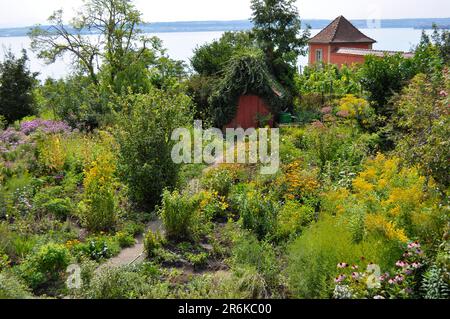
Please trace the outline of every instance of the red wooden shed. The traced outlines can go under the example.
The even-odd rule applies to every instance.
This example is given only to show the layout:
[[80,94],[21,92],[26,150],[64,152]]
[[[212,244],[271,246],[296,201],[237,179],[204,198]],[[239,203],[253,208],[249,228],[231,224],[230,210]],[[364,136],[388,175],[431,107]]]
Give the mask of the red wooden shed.
[[274,121],[274,117],[271,113],[269,108],[266,104],[263,99],[256,95],[244,95],[239,98],[237,110],[235,118],[231,122],[224,127],[227,128],[241,128],[245,129],[252,128],[256,128],[260,126],[258,122],[258,117],[269,117],[270,119],[268,124],[272,128]]
[[264,54],[258,50],[250,50],[241,53],[233,57],[228,63],[225,69],[223,78],[218,84],[214,93],[210,98],[211,112],[214,118],[215,126],[223,129],[230,128],[256,128],[268,125],[273,126],[277,116],[281,112],[288,106],[290,96],[284,88],[269,71],[266,63]]

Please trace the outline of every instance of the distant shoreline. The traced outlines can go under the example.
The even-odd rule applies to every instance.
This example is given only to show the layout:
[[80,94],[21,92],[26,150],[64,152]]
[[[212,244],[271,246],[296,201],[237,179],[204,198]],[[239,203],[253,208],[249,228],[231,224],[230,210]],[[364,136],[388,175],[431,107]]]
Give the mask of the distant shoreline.
[[[242,31],[251,29],[253,25],[249,20],[232,20],[228,21],[196,21],[174,22],[158,22],[142,25],[141,28],[144,33],[163,33],[186,32],[207,32]],[[431,29],[433,23],[437,24],[440,28],[446,29],[450,29],[450,18],[424,18],[420,19],[384,19],[375,22],[359,19],[350,21],[359,29],[372,28],[375,26],[383,28],[402,28],[425,29]],[[17,28],[0,28],[0,37],[21,37],[26,36],[32,27],[21,27]],[[332,20],[319,19],[311,20],[306,19],[302,21],[303,27],[309,26],[313,29],[324,29]],[[84,34],[91,34],[88,32],[81,32]]]

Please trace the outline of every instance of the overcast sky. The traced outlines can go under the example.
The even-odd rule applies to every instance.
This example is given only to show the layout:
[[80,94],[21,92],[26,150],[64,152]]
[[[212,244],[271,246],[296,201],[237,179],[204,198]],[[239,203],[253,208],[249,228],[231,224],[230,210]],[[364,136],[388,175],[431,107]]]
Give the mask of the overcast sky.
[[[324,0],[320,1],[314,0],[298,0],[298,6],[302,18],[313,19],[332,19],[342,14],[350,19],[397,18],[429,18],[450,17],[450,1],[446,0]],[[246,19],[250,17],[250,0],[135,0],[135,4],[143,13],[144,19],[149,22],[208,20],[229,20]],[[83,0],[0,0],[0,27],[28,26],[38,23],[45,23],[47,16],[56,9],[64,8],[69,18],[73,9],[79,7]]]

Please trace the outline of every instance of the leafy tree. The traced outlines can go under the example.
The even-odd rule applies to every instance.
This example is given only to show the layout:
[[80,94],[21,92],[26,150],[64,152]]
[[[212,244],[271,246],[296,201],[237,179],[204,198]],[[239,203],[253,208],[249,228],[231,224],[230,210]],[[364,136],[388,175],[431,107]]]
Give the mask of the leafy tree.
[[444,63],[448,65],[450,62],[450,31],[448,30],[439,30],[438,26],[434,24],[433,27],[433,31],[432,40],[433,44],[437,47],[440,53],[441,58],[443,59]]
[[431,37],[424,31],[420,42],[416,48],[414,58],[410,59],[403,58],[401,55],[386,56],[382,59],[372,56],[367,57],[361,69],[360,75],[362,86],[369,94],[369,98],[374,104],[377,114],[381,116],[382,123],[391,116],[392,108],[389,102],[392,97],[397,93],[418,73],[423,73],[432,78],[436,83],[442,80],[442,72],[449,59],[450,45],[450,39],[449,32],[445,30],[440,32],[436,25],[433,25],[434,31]]
[[185,65],[181,62],[170,59],[163,48],[161,40],[155,37],[150,38],[142,35],[139,26],[142,22],[141,14],[134,6],[130,0],[86,0],[75,19],[71,21],[69,27],[64,23],[62,10],[55,12],[49,19],[50,25],[47,29],[37,26],[31,31],[32,47],[40,57],[51,63],[66,54],[73,56],[75,72],[68,80],[48,81],[41,90],[44,107],[52,109],[54,113],[75,127],[91,130],[103,124],[111,123],[112,117],[111,111],[115,96],[131,93],[147,93],[154,87],[165,89],[179,86],[180,79],[185,76]]
[[424,74],[417,75],[395,100],[395,110],[392,121],[394,129],[394,137],[397,144],[396,152],[411,165],[419,165],[428,177],[432,176],[436,181],[448,188],[450,184],[450,167],[448,159],[449,155],[450,143],[448,137],[450,134],[450,120],[448,108],[449,102],[448,93],[450,89],[450,81],[448,73],[444,73],[445,80],[441,82],[437,87],[432,80]]
[[187,74],[186,69],[186,64],[182,61],[175,60],[171,59],[165,55],[163,55],[156,60],[151,68],[149,68],[149,74],[150,82],[152,86],[160,89],[165,89],[169,90],[178,87],[182,86],[181,81],[185,78]]
[[[160,39],[147,37],[141,34],[138,24],[142,23],[141,14],[129,0],[87,0],[75,18],[70,23],[67,27],[63,20],[63,11],[59,10],[49,17],[50,28],[45,29],[40,26],[35,27],[30,34],[32,41],[32,49],[37,53],[39,58],[45,59],[48,63],[52,63],[58,58],[68,53],[74,58],[76,68],[83,74],[87,74],[95,85],[100,83],[98,71],[102,68],[102,75],[107,85],[112,85],[116,92],[120,91],[121,87],[117,88],[116,81],[124,81],[124,72],[131,71],[132,77],[139,79],[143,76],[135,72],[145,72],[145,66],[155,59],[155,53],[161,49]],[[94,31],[98,36],[93,36]],[[88,37],[84,35],[92,34]]]
[[154,89],[147,94],[128,95],[118,98],[119,107],[122,111],[118,114],[116,134],[119,145],[118,169],[123,180],[128,186],[131,199],[141,208],[152,210],[160,201],[160,196],[164,188],[176,185],[178,170],[178,165],[173,163],[171,156],[172,146],[171,135],[174,129],[191,125],[193,119],[191,112],[192,107],[190,98],[181,93],[167,92]]
[[340,69],[337,65],[331,64],[322,65],[315,65],[311,67],[306,67],[303,73],[296,77],[296,84],[297,90],[300,94],[319,93],[343,95],[348,94],[354,94],[356,95],[361,93],[361,86],[357,74],[357,70],[344,65]]
[[0,114],[9,124],[33,113],[34,99],[33,92],[36,82],[35,78],[37,74],[31,73],[27,66],[28,57],[25,50],[24,50],[21,57],[17,58],[10,52],[6,53],[6,58],[4,62],[0,64]]
[[208,101],[214,90],[225,67],[234,55],[247,48],[256,46],[253,34],[250,32],[225,32],[221,38],[212,42],[198,47],[194,50],[194,54],[191,60],[191,64],[194,70],[197,74],[192,75],[188,83],[188,93],[193,99],[197,107],[197,112],[196,117],[208,121],[211,119],[211,114],[210,105]]
[[75,75],[63,80],[55,80],[49,79],[38,89],[39,93],[42,97],[40,105],[41,110],[51,110],[55,116],[67,122],[70,126],[89,131],[93,130],[101,125],[106,124],[111,121],[111,109],[109,103],[112,96],[109,91],[99,90],[98,86],[92,83],[89,77],[80,75]]
[[310,34],[309,30],[301,31],[301,22],[298,11],[295,5],[296,0],[251,0],[251,7],[253,11],[252,20],[254,24],[253,32],[261,49],[265,52],[268,65],[271,71],[281,83],[293,92],[294,88],[294,76],[296,72],[297,59],[299,55],[306,55],[306,47]]
[[248,32],[225,32],[221,38],[212,42],[198,47],[194,50],[194,54],[191,60],[192,68],[199,74],[205,76],[216,76],[221,73],[225,65],[236,52],[242,49],[255,45],[252,33]]
[[217,84],[221,80],[217,77],[213,76],[206,76],[195,74],[189,78],[189,80],[187,83],[187,93],[192,99],[196,106],[196,112],[195,117],[201,119],[206,122],[210,121],[212,118],[212,112],[210,104],[209,99],[213,93]]
[[[439,31],[435,25],[434,28],[434,32],[432,38],[423,30],[421,40],[415,50],[415,55],[413,60],[417,70],[417,73],[422,73],[427,74],[431,76],[437,77],[437,81],[441,80],[442,71],[445,64],[449,62],[449,58],[445,53],[445,45],[442,44],[440,36]],[[443,40],[445,37],[445,31],[443,31],[442,36]]]
[[31,46],[32,50],[37,53],[38,57],[45,60],[49,64],[54,63],[57,58],[62,58],[64,54],[69,53],[72,55],[75,62],[73,66],[82,72],[88,74],[93,82],[98,84],[97,72],[99,67],[97,63],[100,52],[100,45],[82,36],[81,28],[77,28],[74,21],[71,22],[72,29],[68,29],[63,20],[63,10],[57,10],[47,19],[51,27],[44,29],[40,26],[35,27],[29,34],[32,41]]
[[374,105],[375,111],[380,117],[380,124],[384,123],[385,120],[390,117],[391,109],[389,106],[389,102],[393,95],[399,92],[415,74],[414,60],[404,58],[399,54],[391,56],[386,56],[380,59],[379,57],[373,56],[367,56],[363,65],[360,71],[361,83],[363,87],[369,94],[369,99]]

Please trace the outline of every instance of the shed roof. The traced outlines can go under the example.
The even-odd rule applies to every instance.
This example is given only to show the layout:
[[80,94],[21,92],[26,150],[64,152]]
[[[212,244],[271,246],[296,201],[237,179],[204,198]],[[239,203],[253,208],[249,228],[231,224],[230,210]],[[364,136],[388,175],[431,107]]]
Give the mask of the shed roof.
[[370,55],[374,55],[380,57],[384,57],[385,55],[392,56],[397,54],[401,54],[404,58],[410,58],[414,57],[414,53],[408,52],[395,51],[377,50],[368,49],[350,48],[339,48],[336,52],[337,54],[352,55],[363,56]]
[[328,44],[333,43],[376,43],[375,40],[365,35],[360,31],[349,21],[343,16],[339,16],[325,28],[315,36],[308,42],[312,44],[317,43],[324,43]]

